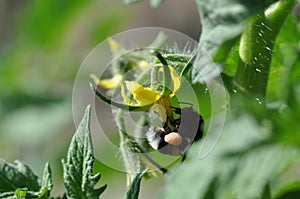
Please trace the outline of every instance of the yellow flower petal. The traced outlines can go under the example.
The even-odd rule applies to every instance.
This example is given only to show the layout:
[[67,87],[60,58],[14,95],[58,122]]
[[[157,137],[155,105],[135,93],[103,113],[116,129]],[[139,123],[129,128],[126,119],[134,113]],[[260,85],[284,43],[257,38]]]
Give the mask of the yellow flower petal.
[[[171,119],[173,118],[173,112],[171,98],[170,96],[161,96],[159,100],[156,103],[162,106],[163,108],[164,106],[164,110],[162,111],[165,111],[166,116]],[[161,113],[157,112],[159,113],[162,118],[164,118],[161,115]]]
[[109,44],[111,51],[113,54],[114,55],[119,54],[117,53],[121,50],[121,46],[118,42],[118,41],[112,38],[108,38],[107,40]]
[[142,106],[151,104],[155,102],[161,97],[159,93],[156,91],[150,88],[144,87],[138,83],[134,81],[125,81],[127,89],[133,96],[139,105],[143,105]]
[[119,87],[121,83],[123,80],[123,79],[122,75],[118,74],[116,75],[112,78],[106,79],[102,79],[102,80],[97,77],[96,75],[92,74],[89,76],[92,78],[96,85],[97,85],[101,87],[106,89],[110,89]]
[[139,61],[141,62],[138,62],[137,66],[143,71],[147,69],[149,66],[150,65],[149,62],[143,61]]
[[[173,67],[169,65],[169,67],[171,75],[172,82],[170,90],[172,91],[171,97],[172,96],[179,90],[181,83],[181,77],[179,76],[177,72]],[[161,71],[162,73],[163,69],[161,67],[159,71]],[[162,64],[157,64],[159,65],[155,65],[158,66],[162,66]]]
[[178,74],[176,70],[171,66],[169,66],[169,67],[171,74],[172,81],[173,85],[172,92],[175,93],[176,93],[176,91],[180,88],[181,82],[181,78]]
[[127,97],[125,93],[124,84],[122,81],[121,86],[121,95],[124,101],[127,105],[137,105],[137,103],[136,103],[132,100]]
[[155,104],[150,108],[157,113],[158,113],[158,114],[162,120],[162,121],[166,121],[167,119],[166,109],[161,105],[159,104]]

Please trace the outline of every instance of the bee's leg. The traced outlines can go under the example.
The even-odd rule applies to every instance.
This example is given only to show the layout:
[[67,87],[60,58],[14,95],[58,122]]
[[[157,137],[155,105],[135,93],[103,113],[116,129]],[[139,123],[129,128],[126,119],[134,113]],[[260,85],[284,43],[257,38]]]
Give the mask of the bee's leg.
[[167,118],[166,122],[163,123],[163,128],[167,134],[172,132],[176,132],[178,131],[177,126],[174,120],[173,120],[169,118]]
[[179,128],[180,122],[181,122],[181,118],[177,118],[179,119],[175,119],[173,122],[175,126]]
[[165,168],[160,168],[160,169],[163,173],[164,174],[165,174],[169,171]]
[[182,156],[181,163],[183,163],[185,161],[186,157],[186,151]]
[[181,109],[176,107],[171,106],[171,108],[173,108],[175,113],[179,115],[181,115]]

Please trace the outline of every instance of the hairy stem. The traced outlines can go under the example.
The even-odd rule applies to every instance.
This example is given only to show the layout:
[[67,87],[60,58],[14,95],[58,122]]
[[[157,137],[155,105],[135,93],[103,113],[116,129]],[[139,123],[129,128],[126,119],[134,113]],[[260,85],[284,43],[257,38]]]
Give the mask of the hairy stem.
[[136,144],[132,138],[126,133],[124,119],[124,113],[123,111],[119,109],[116,116],[116,121],[119,128],[120,144],[120,150],[124,164],[127,175],[127,188],[129,188],[136,175],[141,172],[141,163],[139,155],[136,150],[137,150]]

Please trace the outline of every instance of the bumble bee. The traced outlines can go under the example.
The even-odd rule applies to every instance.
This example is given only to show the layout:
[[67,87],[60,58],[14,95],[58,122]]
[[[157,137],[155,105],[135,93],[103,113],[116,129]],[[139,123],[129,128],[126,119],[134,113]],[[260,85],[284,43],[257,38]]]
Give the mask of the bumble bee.
[[[146,134],[146,137],[150,146],[154,149],[164,154],[172,155],[176,156],[183,155],[183,160],[185,157],[185,153],[191,144],[196,141],[200,140],[203,136],[204,121],[201,115],[197,113],[197,112],[193,110],[192,106],[186,108],[182,108],[171,107],[174,109],[174,113],[180,116],[178,119],[172,119],[168,118],[163,124],[162,128],[151,126]],[[171,128],[170,125],[171,124],[175,128]]]

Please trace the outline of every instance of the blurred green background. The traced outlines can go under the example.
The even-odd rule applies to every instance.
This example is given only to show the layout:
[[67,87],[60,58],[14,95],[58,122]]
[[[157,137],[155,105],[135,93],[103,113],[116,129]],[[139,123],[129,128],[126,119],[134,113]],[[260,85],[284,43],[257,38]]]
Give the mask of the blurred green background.
[[[193,0],[167,0],[158,8],[151,8],[148,1],[128,6],[117,0],[100,0],[96,1],[68,0],[1,0],[0,5],[0,117],[0,157],[10,162],[19,159],[29,164],[36,173],[40,176],[45,163],[49,161],[52,167],[55,185],[53,195],[58,195],[63,193],[61,158],[65,157],[70,140],[75,130],[72,114],[72,89],[77,70],[84,59],[95,46],[108,37],[122,31],[137,27],[156,26],[177,30],[197,40],[200,33],[200,22],[196,6]],[[96,172],[100,171],[102,175],[101,182],[109,185],[102,198],[121,198],[125,191],[126,179],[124,173],[108,168],[96,161]],[[141,198],[153,198],[153,194],[158,192],[162,183],[162,179],[158,178],[146,181],[141,191]],[[94,143],[95,147],[102,143]],[[114,153],[111,158],[116,158]]]

